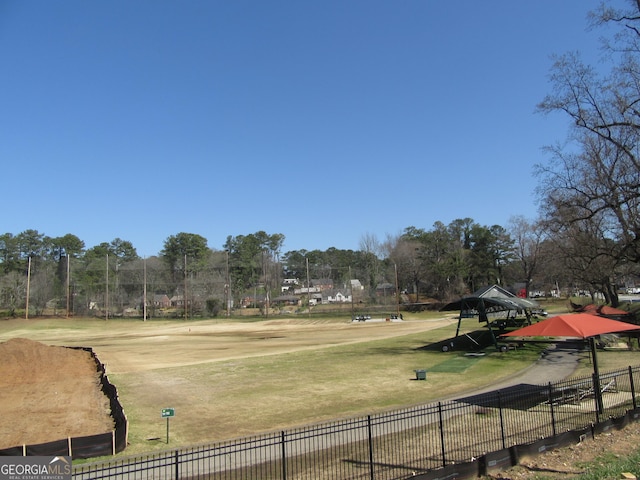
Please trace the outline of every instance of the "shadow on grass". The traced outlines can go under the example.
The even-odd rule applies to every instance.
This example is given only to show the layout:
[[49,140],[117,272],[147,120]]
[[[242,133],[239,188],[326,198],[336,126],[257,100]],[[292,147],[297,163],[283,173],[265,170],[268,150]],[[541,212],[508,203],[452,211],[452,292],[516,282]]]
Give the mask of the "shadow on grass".
[[460,334],[459,336],[450,338],[422,346],[417,348],[417,350],[434,351],[446,352],[450,351],[475,352],[482,350],[489,347],[493,347],[493,338],[488,330],[477,330],[472,332]]

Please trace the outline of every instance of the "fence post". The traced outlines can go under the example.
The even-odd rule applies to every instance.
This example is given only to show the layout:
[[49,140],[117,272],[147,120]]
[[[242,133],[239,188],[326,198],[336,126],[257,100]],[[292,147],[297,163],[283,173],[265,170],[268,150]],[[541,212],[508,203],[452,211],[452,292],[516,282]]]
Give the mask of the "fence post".
[[174,460],[175,468],[175,474],[174,478],[177,480],[181,479],[180,478],[179,473],[179,452],[180,451],[176,450],[174,456],[175,462]]
[[442,410],[442,402],[438,402],[439,425],[441,441],[442,466],[446,468],[446,456],[445,443],[444,430]]
[[506,447],[505,433],[504,424],[503,412],[502,401],[502,395],[501,390],[498,390],[497,395],[498,393],[498,401],[499,413],[501,432],[502,444],[502,448],[505,449]]
[[601,394],[600,387],[599,375],[593,372],[592,377],[592,384],[594,391],[595,404],[596,416],[596,423],[600,423],[600,414],[603,413],[603,407]]
[[556,435],[556,429],[555,414],[553,398],[553,386],[551,382],[549,382],[548,385],[548,401],[549,401],[551,417],[552,433],[555,438]]
[[285,443],[286,436],[285,431],[281,431],[281,449],[282,467],[281,472],[282,470],[282,480],[286,480],[287,476],[286,461],[286,441]]
[[370,477],[370,480],[374,480],[374,472],[373,439],[372,430],[371,417],[369,414],[367,417],[368,434],[369,452]]
[[599,416],[604,413],[604,409],[603,405],[599,371],[596,352],[597,348],[595,340],[595,337],[590,337],[589,342],[591,349],[592,355],[592,360],[594,372],[592,376],[594,392],[594,394],[596,401],[596,408],[597,412],[596,419],[599,424]]
[[637,407],[636,397],[635,392],[635,388],[633,375],[633,371],[631,366],[628,367],[630,381],[630,385],[632,398],[633,409],[635,410]]

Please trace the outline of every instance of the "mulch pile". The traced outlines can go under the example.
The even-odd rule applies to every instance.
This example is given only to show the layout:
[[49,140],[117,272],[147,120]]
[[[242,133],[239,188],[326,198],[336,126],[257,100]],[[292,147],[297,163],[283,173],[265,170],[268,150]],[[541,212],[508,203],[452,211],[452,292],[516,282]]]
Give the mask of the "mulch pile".
[[108,398],[102,393],[95,363],[89,352],[63,347],[49,346],[28,339],[16,338],[0,344],[0,404],[2,412],[2,420],[0,428],[0,449],[24,445],[38,444],[73,437],[79,437],[109,432],[114,429]]

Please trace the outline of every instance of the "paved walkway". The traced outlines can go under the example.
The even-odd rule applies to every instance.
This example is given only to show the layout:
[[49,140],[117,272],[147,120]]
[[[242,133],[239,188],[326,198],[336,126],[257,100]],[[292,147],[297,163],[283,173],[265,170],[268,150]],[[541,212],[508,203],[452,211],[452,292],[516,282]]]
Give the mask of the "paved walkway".
[[543,353],[538,361],[526,369],[513,376],[482,388],[474,391],[455,395],[455,399],[459,398],[502,389],[521,384],[538,385],[544,385],[563,380],[571,376],[577,368],[580,360],[589,357],[589,349],[583,346],[582,342],[562,342],[548,347]]

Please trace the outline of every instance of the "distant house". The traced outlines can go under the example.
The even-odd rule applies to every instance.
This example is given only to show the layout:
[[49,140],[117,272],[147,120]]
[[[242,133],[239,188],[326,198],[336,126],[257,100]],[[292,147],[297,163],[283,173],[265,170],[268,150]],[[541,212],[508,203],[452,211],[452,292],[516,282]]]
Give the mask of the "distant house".
[[393,284],[389,283],[385,282],[387,283],[381,283],[376,286],[376,296],[388,296],[395,295],[395,287]]
[[299,283],[298,279],[292,278],[285,278],[287,279],[283,279],[281,286],[281,292],[285,292],[293,290]]
[[[183,295],[176,295],[172,297],[171,296],[170,302],[172,307],[184,307],[185,303]],[[192,300],[188,300],[187,303],[189,306]]]
[[325,298],[326,299],[323,303],[337,303],[348,303],[352,301],[352,296],[350,292],[344,293],[339,290],[335,290],[328,293]]
[[333,280],[329,278],[325,278],[321,279],[311,279],[310,281],[311,287],[314,287],[322,291],[330,290],[334,288]]
[[292,306],[296,306],[300,305],[300,298],[296,296],[292,295],[282,295],[277,297],[276,297],[271,300],[272,305],[276,305],[285,306],[287,305]]
[[155,294],[153,297],[152,301],[154,306],[160,308],[169,308],[171,305],[171,299],[165,294]]
[[300,287],[302,288],[298,288],[294,289],[294,294],[297,295],[303,295],[317,293],[321,292],[320,288],[316,287],[309,287],[311,288],[304,287]]
[[321,293],[312,293],[309,299],[309,305],[314,306],[322,303],[323,299]]
[[240,303],[242,308],[257,307],[260,305],[265,305],[266,299],[263,293],[258,295],[247,295],[242,298]]

